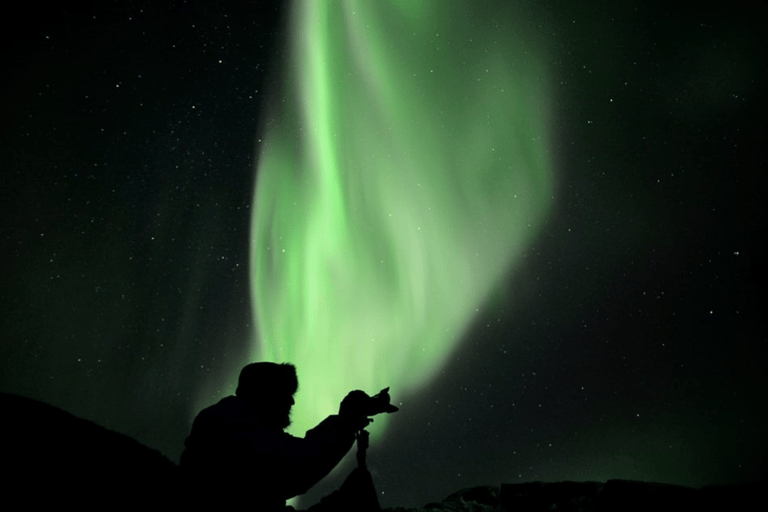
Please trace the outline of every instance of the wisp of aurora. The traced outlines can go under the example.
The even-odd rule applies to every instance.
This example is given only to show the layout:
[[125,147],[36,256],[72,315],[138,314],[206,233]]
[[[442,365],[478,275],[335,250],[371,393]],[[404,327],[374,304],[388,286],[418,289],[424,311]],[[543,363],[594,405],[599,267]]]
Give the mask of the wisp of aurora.
[[[510,272],[543,221],[552,200],[553,177],[547,146],[547,74],[535,49],[503,5],[458,1],[425,2],[352,0],[333,2],[305,0],[294,3],[289,20],[289,42],[279,89],[272,92],[260,142],[251,233],[251,289],[257,335],[250,359],[295,363],[301,380],[291,430],[299,436],[337,408],[341,399],[353,388],[373,393],[389,385],[396,403],[406,394],[415,394],[440,371],[492,291]],[[383,433],[387,417],[371,425],[374,437]]]

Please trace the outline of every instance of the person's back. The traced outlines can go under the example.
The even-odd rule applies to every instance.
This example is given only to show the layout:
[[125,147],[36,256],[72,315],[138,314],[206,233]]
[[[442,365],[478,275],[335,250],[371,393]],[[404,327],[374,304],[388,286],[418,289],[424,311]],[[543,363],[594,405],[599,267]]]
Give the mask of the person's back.
[[[190,503],[201,505],[258,505],[264,511],[283,510],[286,500],[304,493],[330,472],[351,448],[356,434],[371,421],[366,416],[397,410],[386,395],[386,405],[379,399],[374,408],[370,406],[372,399],[361,391],[351,392],[342,403],[340,414],[330,416],[300,439],[283,432],[290,423],[290,412],[298,385],[295,368],[289,364],[253,363],[242,369],[236,393],[201,411],[196,418],[182,454],[180,464]],[[349,499],[358,504],[362,501],[369,503],[362,510],[379,510],[370,474],[361,467],[343,493],[339,492],[325,503],[339,503]]]
[[285,444],[282,437],[289,436],[279,429],[266,426],[252,413],[244,400],[236,396],[229,396],[214,405],[203,410],[195,419],[190,436],[186,440],[180,463],[183,478],[188,484],[188,495],[195,501],[222,503],[240,503],[244,500],[258,503],[266,510],[281,510],[287,497],[281,488],[288,468],[275,466],[286,465],[278,458],[270,455],[270,450],[279,451],[280,444]]

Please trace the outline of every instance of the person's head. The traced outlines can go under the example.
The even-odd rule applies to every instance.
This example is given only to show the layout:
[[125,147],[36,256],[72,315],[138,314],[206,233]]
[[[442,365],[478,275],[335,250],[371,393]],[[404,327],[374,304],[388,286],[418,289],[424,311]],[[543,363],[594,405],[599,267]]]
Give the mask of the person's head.
[[291,364],[285,363],[280,364],[267,362],[247,364],[240,372],[236,395],[245,400],[254,407],[257,413],[266,423],[284,429],[290,425],[290,415],[291,407],[295,403],[293,396],[298,388],[298,381],[295,367]]

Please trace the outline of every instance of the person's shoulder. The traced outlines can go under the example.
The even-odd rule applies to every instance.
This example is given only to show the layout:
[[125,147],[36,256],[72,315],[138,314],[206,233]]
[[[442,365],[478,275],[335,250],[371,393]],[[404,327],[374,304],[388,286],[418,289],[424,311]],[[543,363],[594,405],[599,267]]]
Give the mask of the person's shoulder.
[[242,399],[234,395],[230,395],[223,398],[212,407],[227,408],[240,408],[244,405]]
[[205,408],[198,413],[198,418],[230,417],[239,414],[243,407],[239,399],[235,396],[227,396],[216,403]]

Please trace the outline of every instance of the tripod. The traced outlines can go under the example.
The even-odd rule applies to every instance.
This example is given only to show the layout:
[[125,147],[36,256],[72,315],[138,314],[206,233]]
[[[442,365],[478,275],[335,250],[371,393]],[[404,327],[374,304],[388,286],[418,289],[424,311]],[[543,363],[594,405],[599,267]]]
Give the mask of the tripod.
[[362,429],[356,433],[357,447],[357,454],[358,468],[366,471],[366,452],[369,446],[369,433],[366,429]]

